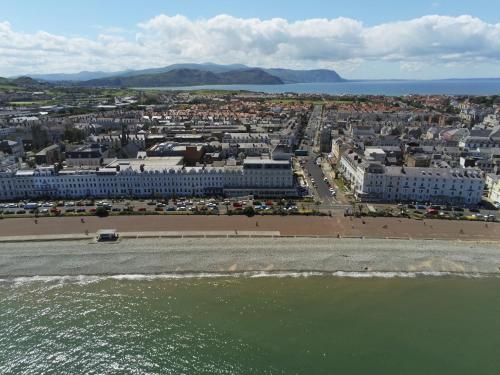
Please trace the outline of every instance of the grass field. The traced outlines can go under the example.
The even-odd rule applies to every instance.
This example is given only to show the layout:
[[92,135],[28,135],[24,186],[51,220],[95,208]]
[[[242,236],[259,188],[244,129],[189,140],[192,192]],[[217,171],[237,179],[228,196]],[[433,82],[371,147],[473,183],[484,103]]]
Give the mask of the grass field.
[[10,102],[9,104],[13,106],[45,106],[58,104],[53,100],[41,100],[39,101],[24,101]]

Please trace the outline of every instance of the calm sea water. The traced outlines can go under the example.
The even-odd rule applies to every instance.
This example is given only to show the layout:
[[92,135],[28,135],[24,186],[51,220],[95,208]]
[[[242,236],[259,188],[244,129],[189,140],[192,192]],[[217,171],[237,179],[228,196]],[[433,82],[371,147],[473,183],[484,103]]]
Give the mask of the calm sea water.
[[500,374],[500,279],[431,278],[359,279],[314,276],[306,278],[258,278],[238,277],[172,279],[150,278],[91,278],[38,281],[33,279],[0,282],[0,374],[9,374],[399,374]]
[[344,94],[377,95],[399,96],[402,95],[415,94],[470,95],[485,95],[500,94],[500,79],[471,79],[469,80],[439,80],[399,81],[395,80],[391,81],[353,81],[334,83],[311,83],[276,85],[211,85],[203,86],[171,87],[157,88],[163,90],[197,90],[201,89],[220,90],[245,90],[257,92],[274,93],[294,92],[297,93],[320,93],[338,95]]

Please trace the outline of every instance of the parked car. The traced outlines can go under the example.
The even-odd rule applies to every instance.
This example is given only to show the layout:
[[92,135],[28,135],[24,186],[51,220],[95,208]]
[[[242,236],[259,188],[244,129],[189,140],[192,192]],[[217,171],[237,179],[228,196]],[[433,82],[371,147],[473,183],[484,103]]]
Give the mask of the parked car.
[[437,215],[439,212],[440,211],[436,209],[431,207],[432,208],[428,208],[427,210],[427,214],[430,215]]
[[30,202],[28,203],[27,203],[22,207],[26,210],[34,210],[38,208],[39,206],[39,204],[35,202]]

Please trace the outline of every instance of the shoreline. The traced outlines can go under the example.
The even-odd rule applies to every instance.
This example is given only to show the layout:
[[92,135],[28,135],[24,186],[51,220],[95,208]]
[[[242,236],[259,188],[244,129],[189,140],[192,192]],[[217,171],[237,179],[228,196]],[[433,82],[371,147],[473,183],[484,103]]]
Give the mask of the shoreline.
[[363,271],[359,272],[341,271],[330,272],[320,271],[248,271],[246,272],[233,272],[229,273],[211,272],[185,272],[169,273],[147,274],[109,274],[89,275],[85,274],[79,275],[51,275],[41,276],[37,275],[31,276],[0,277],[0,286],[2,283],[17,284],[22,284],[34,282],[53,283],[77,283],[82,285],[106,280],[129,281],[181,280],[200,279],[213,279],[246,278],[250,279],[267,278],[299,278],[322,277],[332,277],[350,279],[409,279],[434,277],[439,278],[462,278],[471,279],[500,278],[500,274],[490,273],[434,272],[435,271],[413,272],[389,271]]
[[454,276],[500,276],[500,247],[494,242],[436,240],[432,241],[420,240],[351,239],[271,237],[247,238],[173,238],[155,238],[123,239],[117,243],[98,243],[85,240],[52,241],[32,243],[12,243],[0,245],[0,279],[11,280],[22,277],[115,277],[130,278],[197,277],[201,275],[242,276],[251,277],[256,274],[278,277],[282,274],[291,275],[328,275],[344,277],[354,276],[359,277],[381,277]]

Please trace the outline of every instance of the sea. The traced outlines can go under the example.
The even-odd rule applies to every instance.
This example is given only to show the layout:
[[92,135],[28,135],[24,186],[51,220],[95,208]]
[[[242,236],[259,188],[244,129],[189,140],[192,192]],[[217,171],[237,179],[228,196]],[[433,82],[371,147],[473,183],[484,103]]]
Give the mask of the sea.
[[214,85],[196,86],[166,87],[154,88],[160,90],[243,90],[255,92],[274,93],[300,93],[342,95],[375,95],[398,96],[415,94],[422,95],[491,95],[500,94],[500,78],[498,79],[461,79],[439,80],[371,80],[349,81],[334,83],[309,83],[274,85]]
[[138,275],[16,278],[0,280],[0,374],[328,374],[396,374],[414,375],[500,374],[500,279],[493,277],[420,276],[409,274],[308,274],[202,275]]

